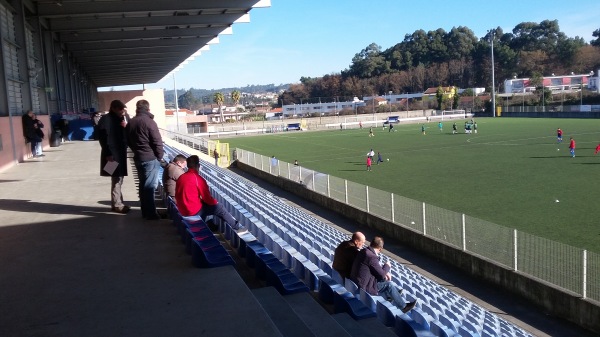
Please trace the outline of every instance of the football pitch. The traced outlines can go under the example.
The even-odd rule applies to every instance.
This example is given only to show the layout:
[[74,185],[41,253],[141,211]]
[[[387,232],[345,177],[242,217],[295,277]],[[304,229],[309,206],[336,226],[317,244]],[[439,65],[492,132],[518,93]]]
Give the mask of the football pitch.
[[[375,136],[369,138],[369,128],[312,132],[293,131],[259,136],[225,139],[232,149],[237,147],[291,163],[297,160],[301,166],[444,208],[549,239],[600,253],[600,208],[595,208],[600,199],[600,184],[596,180],[600,172],[600,154],[594,155],[596,146],[600,143],[600,120],[574,119],[477,118],[478,134],[464,134],[464,120],[443,121],[443,130],[439,132],[437,120],[426,124],[426,135],[421,134],[421,124],[396,125],[391,133],[379,127],[373,129]],[[384,162],[376,165],[374,160],[372,171],[366,171],[366,153],[372,149],[382,154]],[[570,136],[576,140],[576,158],[571,158],[568,146]],[[563,129],[563,143],[557,144],[556,128]],[[456,121],[459,134],[452,134],[452,125]]]

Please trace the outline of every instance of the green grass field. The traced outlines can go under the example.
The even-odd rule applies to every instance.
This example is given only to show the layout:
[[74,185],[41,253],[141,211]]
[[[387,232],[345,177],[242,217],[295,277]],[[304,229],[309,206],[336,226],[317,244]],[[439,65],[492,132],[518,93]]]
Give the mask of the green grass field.
[[[237,147],[290,162],[297,159],[301,166],[407,197],[570,245],[600,252],[600,229],[596,205],[600,198],[600,186],[596,181],[600,168],[600,155],[594,155],[595,146],[600,143],[600,120],[556,119],[482,118],[477,120],[479,134],[468,135],[463,133],[464,120],[456,120],[460,134],[452,135],[452,121],[443,121],[443,133],[438,130],[437,122],[427,123],[426,135],[421,135],[421,124],[397,125],[394,133],[374,127],[375,137],[368,137],[368,129],[336,130],[317,132],[287,132],[269,135],[226,139],[232,149]],[[372,172],[366,172],[366,154],[371,148],[382,153],[385,163],[373,166]],[[576,158],[570,158],[568,146],[571,135],[577,142]],[[563,143],[557,145],[556,130],[559,126],[564,131]]]

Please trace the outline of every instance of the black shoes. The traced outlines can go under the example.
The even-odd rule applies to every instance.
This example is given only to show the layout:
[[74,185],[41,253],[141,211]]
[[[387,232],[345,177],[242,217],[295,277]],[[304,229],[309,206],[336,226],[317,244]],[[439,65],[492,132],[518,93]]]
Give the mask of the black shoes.
[[408,302],[404,308],[402,310],[403,313],[406,313],[411,310],[415,307],[417,301],[416,300],[412,302]]
[[130,207],[125,205],[121,207],[112,207],[112,211],[116,213],[125,214],[126,214],[130,211]]

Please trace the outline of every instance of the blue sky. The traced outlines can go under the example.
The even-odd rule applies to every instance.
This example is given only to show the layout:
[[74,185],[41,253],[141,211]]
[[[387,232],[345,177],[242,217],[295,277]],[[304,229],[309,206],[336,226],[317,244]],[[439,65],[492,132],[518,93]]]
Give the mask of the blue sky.
[[[491,2],[477,1],[466,2],[434,0],[423,2],[395,0],[271,0],[271,7],[253,9],[250,13],[250,23],[233,24],[233,35],[221,35],[219,44],[211,45],[209,51],[204,52],[176,73],[177,89],[218,89],[226,87],[241,87],[254,84],[268,84],[297,83],[302,76],[317,77],[338,72],[348,68],[354,55],[374,41],[384,50],[402,41],[405,35],[420,29],[427,31],[441,28],[448,31],[453,27],[465,26],[471,29],[477,37],[483,37],[490,28],[500,27],[505,31],[510,31],[521,22],[540,22],[544,20],[558,20],[561,31],[570,37],[581,36],[588,42],[593,39],[592,32],[600,27],[600,0],[560,1],[556,0],[534,1],[522,1],[505,0],[496,5]],[[173,89],[173,77],[155,84],[146,84],[146,88],[158,88]],[[140,86],[115,87],[114,89],[140,89]]]

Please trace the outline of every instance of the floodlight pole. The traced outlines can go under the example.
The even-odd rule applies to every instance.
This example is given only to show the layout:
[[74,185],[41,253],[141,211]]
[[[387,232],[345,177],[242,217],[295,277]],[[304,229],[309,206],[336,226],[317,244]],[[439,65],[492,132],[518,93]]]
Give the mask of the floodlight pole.
[[175,97],[174,96],[175,106],[176,121],[177,125],[176,129],[179,133],[179,121],[178,102],[178,97],[176,85],[175,72],[173,72],[174,91]]
[[495,77],[494,56],[494,49],[493,44],[494,36],[494,32],[492,29],[491,34],[491,56],[492,76],[492,116],[495,117],[496,115],[495,108],[496,110],[495,99]]

